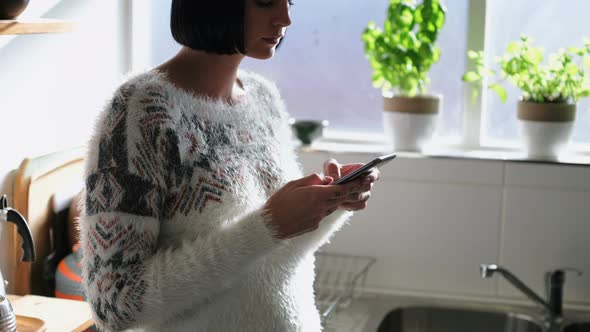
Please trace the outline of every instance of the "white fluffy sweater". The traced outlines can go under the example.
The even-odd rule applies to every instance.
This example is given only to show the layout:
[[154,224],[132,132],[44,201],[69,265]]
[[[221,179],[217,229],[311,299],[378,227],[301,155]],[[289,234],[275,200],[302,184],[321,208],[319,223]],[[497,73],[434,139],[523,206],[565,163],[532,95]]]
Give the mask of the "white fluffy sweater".
[[100,116],[89,146],[86,168],[85,198],[80,225],[83,256],[82,266],[84,287],[98,327],[104,330],[136,329],[150,331],[321,331],[320,318],[314,302],[314,253],[352,214],[339,210],[323,220],[317,230],[286,240],[279,240],[262,210],[267,199],[284,184],[302,176],[292,144],[292,136],[283,103],[275,86],[258,75],[242,71],[238,75],[247,93],[246,99],[232,106],[220,101],[195,96],[172,85],[160,72],[150,71],[132,77],[119,88]]

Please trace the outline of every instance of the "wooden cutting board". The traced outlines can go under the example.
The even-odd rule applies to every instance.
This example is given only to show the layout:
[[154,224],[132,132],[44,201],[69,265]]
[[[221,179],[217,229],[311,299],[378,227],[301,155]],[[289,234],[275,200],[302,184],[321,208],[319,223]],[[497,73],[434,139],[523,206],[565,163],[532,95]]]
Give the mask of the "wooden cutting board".
[[44,321],[40,319],[31,317],[25,316],[16,315],[17,327],[17,331],[22,332],[45,332],[47,329]]

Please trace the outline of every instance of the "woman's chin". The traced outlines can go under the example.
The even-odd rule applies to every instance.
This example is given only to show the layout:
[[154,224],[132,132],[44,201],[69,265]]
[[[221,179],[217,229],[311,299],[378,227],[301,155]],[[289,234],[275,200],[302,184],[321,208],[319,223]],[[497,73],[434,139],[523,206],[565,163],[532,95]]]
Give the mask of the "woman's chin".
[[257,59],[264,60],[272,58],[274,56],[276,49],[276,47],[267,47],[263,48],[259,48],[255,50],[249,51],[245,54],[249,57]]

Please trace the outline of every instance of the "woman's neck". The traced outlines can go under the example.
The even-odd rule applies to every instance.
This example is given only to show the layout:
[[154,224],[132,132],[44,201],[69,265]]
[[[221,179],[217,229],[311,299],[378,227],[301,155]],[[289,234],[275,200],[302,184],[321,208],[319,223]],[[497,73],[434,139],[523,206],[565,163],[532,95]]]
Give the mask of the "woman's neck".
[[217,99],[222,99],[230,103],[232,103],[244,97],[245,93],[244,88],[238,80],[237,77],[238,68],[244,56],[240,54],[232,55],[218,55],[206,53],[202,51],[197,51],[184,47],[173,57],[156,68],[159,71],[163,72],[172,83],[178,87],[191,92],[196,95],[202,95]]

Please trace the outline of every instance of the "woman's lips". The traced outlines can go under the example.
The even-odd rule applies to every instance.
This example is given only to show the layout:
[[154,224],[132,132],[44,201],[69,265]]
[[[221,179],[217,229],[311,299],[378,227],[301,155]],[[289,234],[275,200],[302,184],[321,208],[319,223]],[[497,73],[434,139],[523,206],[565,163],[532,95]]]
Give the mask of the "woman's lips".
[[270,44],[274,45],[278,44],[278,43],[280,39],[280,37],[278,38],[262,38],[264,41]]

